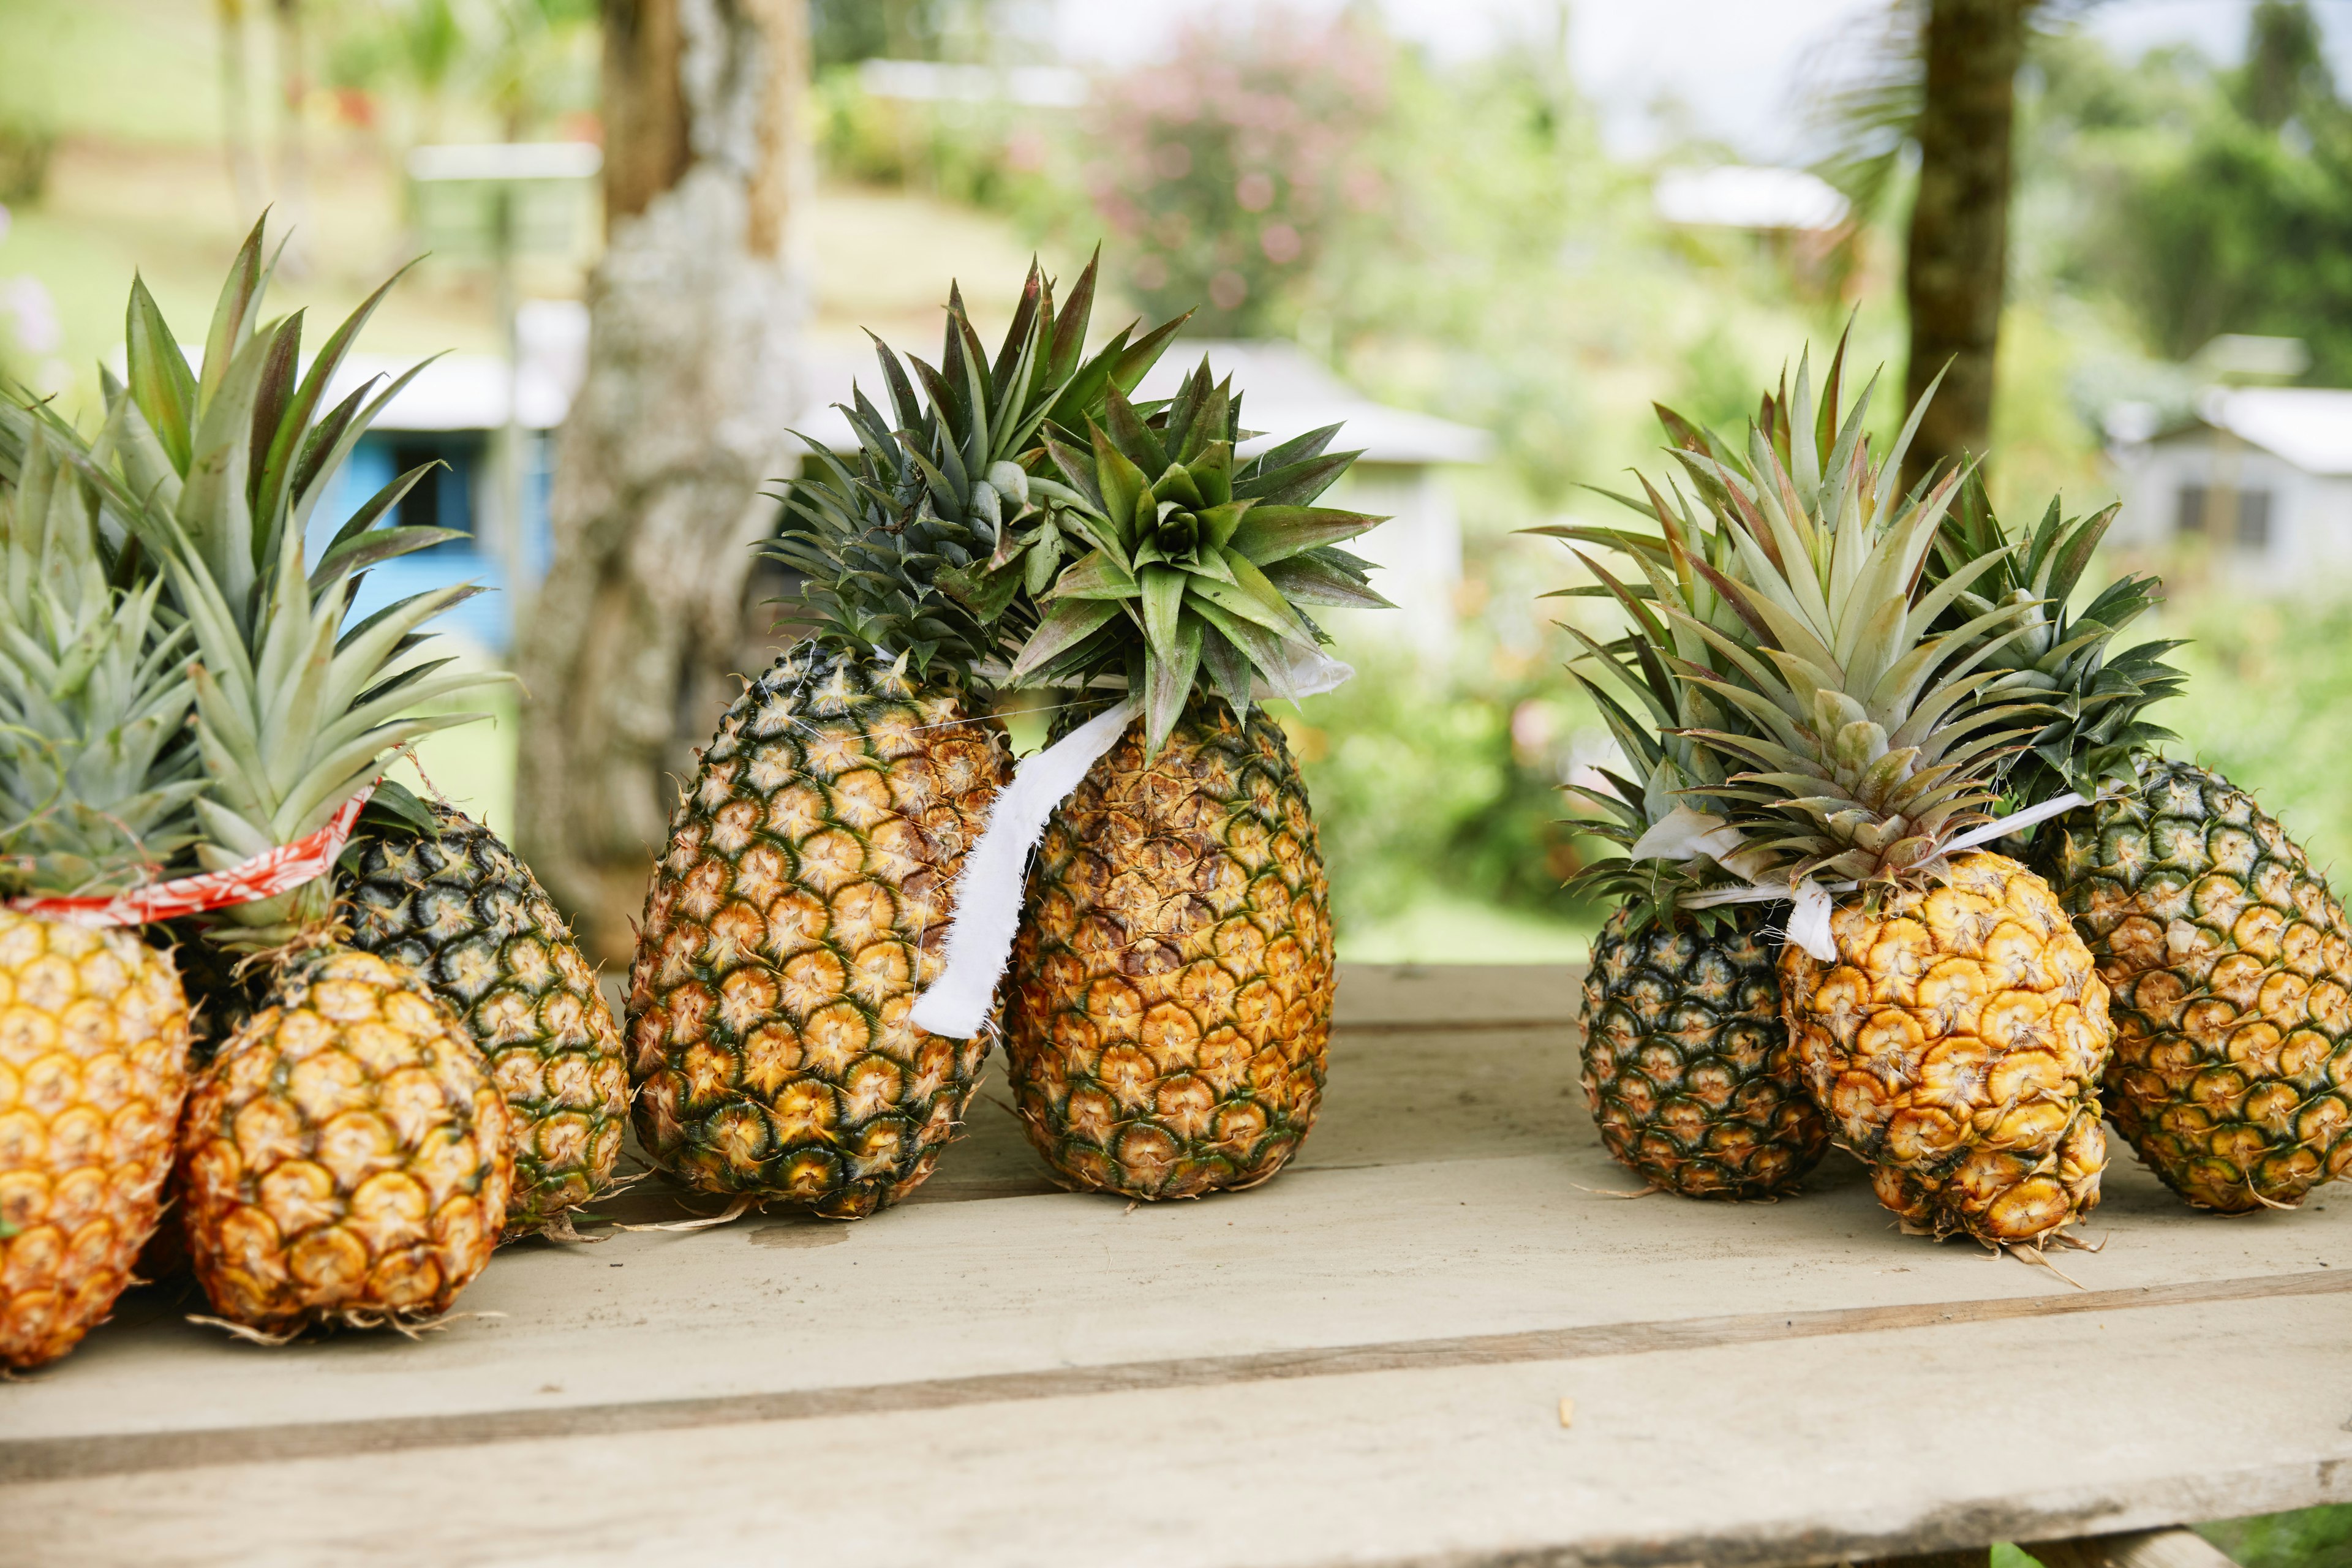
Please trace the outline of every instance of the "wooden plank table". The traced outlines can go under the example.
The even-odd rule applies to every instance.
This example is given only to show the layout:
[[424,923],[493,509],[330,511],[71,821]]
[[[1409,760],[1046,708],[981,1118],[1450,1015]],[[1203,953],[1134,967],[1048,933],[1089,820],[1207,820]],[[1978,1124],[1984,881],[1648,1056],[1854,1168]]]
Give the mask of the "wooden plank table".
[[184,1305],[142,1291],[71,1359],[0,1392],[0,1564],[843,1564],[1800,1563],[2114,1531],[2352,1500],[2352,1189],[2325,1189],[2305,1212],[2221,1220],[2178,1205],[2121,1150],[2088,1237],[2105,1249],[2056,1255],[2067,1275],[1896,1234],[1852,1162],[1834,1155],[1801,1199],[1745,1206],[1611,1196],[1634,1184],[1601,1152],[1575,1082],[1572,970],[1350,968],[1324,1119],[1289,1173],[1255,1192],[1152,1207],[1055,1191],[994,1099],[914,1202],[856,1226],[754,1215],[719,1230],[509,1248],[462,1300],[478,1313],[420,1342],[362,1333],[268,1352],[184,1322]]

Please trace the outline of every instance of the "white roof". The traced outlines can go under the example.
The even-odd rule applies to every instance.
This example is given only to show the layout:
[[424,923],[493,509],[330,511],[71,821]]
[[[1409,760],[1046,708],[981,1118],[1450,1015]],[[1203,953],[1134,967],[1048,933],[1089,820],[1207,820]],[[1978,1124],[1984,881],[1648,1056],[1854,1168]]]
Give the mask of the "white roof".
[[2352,475],[2352,390],[2292,387],[2214,389],[2206,393],[2200,408],[2204,421],[2315,475]]
[[1660,174],[1654,189],[1654,207],[1660,217],[1670,223],[1765,230],[1823,230],[1834,227],[1847,218],[1851,206],[1845,197],[1820,178],[1803,171],[1771,167],[1726,165],[1701,170],[1673,170]]
[[[1488,432],[1434,416],[1377,403],[1354,391],[1297,345],[1283,341],[1179,340],[1171,345],[1136,390],[1139,399],[1165,399],[1205,354],[1218,377],[1231,375],[1243,395],[1244,426],[1265,434],[1243,447],[1244,454],[1326,426],[1344,424],[1334,446],[1342,450],[1361,449],[1366,462],[1412,465],[1480,463],[1491,456],[1492,439]],[[853,357],[820,351],[808,360],[812,405],[794,426],[835,452],[853,451],[856,445],[846,418],[832,405],[848,401],[853,379],[878,403],[879,371],[870,353]]]
[[[502,355],[450,353],[434,360],[394,398],[373,426],[378,430],[447,431],[499,429],[507,423],[510,373]],[[588,319],[585,308],[577,301],[529,301],[517,311],[521,365],[514,381],[521,426],[543,432],[560,426],[585,374]],[[329,387],[330,406],[372,378],[395,379],[416,363],[417,356],[352,353]]]

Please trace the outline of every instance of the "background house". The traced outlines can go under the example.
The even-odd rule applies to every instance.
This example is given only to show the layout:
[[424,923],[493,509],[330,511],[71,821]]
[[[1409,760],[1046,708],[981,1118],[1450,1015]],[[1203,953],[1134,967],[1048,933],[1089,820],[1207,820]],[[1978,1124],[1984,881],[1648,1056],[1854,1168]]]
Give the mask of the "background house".
[[2211,388],[2201,396],[2194,416],[2156,427],[2149,418],[2135,428],[2130,415],[2109,420],[2120,440],[2114,453],[2123,508],[2108,538],[2116,545],[2152,551],[2191,545],[2209,551],[2213,570],[2239,587],[2282,592],[2352,574],[2352,391],[2301,387]]
[[[525,596],[546,571],[552,547],[548,509],[551,435],[560,426],[584,374],[588,318],[577,301],[527,302],[519,312],[520,363],[512,372],[500,355],[451,353],[433,359],[392,401],[355,447],[311,522],[314,560],[341,521],[395,477],[428,461],[445,465],[408,492],[396,513],[401,524],[454,529],[471,536],[382,563],[367,572],[353,603],[354,620],[422,590],[458,582],[477,582],[490,590],[455,607],[437,626],[492,654],[504,655],[512,646],[514,569]],[[380,376],[387,385],[416,362],[407,357],[358,353],[347,362],[329,390],[331,404]],[[495,445],[505,437],[512,400],[519,427],[519,510],[510,521],[499,492]]]
[[[402,501],[400,521],[472,534],[383,564],[368,573],[354,609],[358,616],[424,589],[466,580],[491,589],[451,611],[446,628],[496,654],[512,647],[509,560],[519,562],[525,595],[544,573],[551,549],[548,488],[551,440],[584,374],[586,313],[575,302],[533,301],[521,312],[522,359],[517,382],[521,434],[521,505],[511,557],[499,503],[495,448],[507,422],[509,371],[497,355],[449,354],[435,360],[394,398],[341,471],[339,491],[318,511],[314,528],[325,531],[399,474],[429,460],[446,465]],[[1463,564],[1462,531],[1446,469],[1486,460],[1492,442],[1485,431],[1364,398],[1294,343],[1196,342],[1176,343],[1137,391],[1139,398],[1164,398],[1202,358],[1245,389],[1245,426],[1265,433],[1244,447],[1244,455],[1311,429],[1341,423],[1339,447],[1365,453],[1324,503],[1390,517],[1352,548],[1381,567],[1374,584],[1400,607],[1379,615],[1386,636],[1400,633],[1432,658],[1450,653]],[[871,387],[877,376],[872,357],[819,347],[812,356],[808,382],[819,396],[794,426],[838,453],[856,450],[849,425],[833,404],[848,399],[855,381]],[[330,393],[339,399],[373,376],[396,377],[413,363],[394,356],[353,355]],[[1331,613],[1334,632],[1345,636],[1352,615]],[[768,573],[756,584],[762,598],[781,586]]]

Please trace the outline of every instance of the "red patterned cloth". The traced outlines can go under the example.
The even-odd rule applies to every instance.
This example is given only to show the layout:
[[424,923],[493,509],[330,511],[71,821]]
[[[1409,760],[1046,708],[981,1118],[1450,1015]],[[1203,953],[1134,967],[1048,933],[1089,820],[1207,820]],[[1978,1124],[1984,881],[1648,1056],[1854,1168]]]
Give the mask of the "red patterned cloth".
[[270,898],[328,874],[343,848],[358,816],[376,786],[372,783],[346,801],[322,827],[290,844],[276,847],[231,868],[148,886],[127,893],[105,897],[26,898],[10,901],[10,909],[84,926],[110,927],[141,925]]

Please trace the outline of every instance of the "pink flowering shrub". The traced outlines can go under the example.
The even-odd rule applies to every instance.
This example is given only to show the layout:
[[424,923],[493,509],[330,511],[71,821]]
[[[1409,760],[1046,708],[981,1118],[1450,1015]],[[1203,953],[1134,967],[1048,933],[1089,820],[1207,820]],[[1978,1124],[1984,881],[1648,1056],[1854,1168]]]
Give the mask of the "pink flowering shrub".
[[1316,26],[1275,11],[1246,30],[1195,26],[1181,37],[1176,57],[1099,84],[1085,126],[1089,153],[1081,174],[1129,294],[1156,316],[1199,306],[1194,330],[1217,335],[1256,336],[1289,324],[1318,261],[1339,227],[1376,213],[1387,204],[1386,184],[1367,155],[1367,140],[1388,105],[1391,64],[1385,40],[1349,20]]

